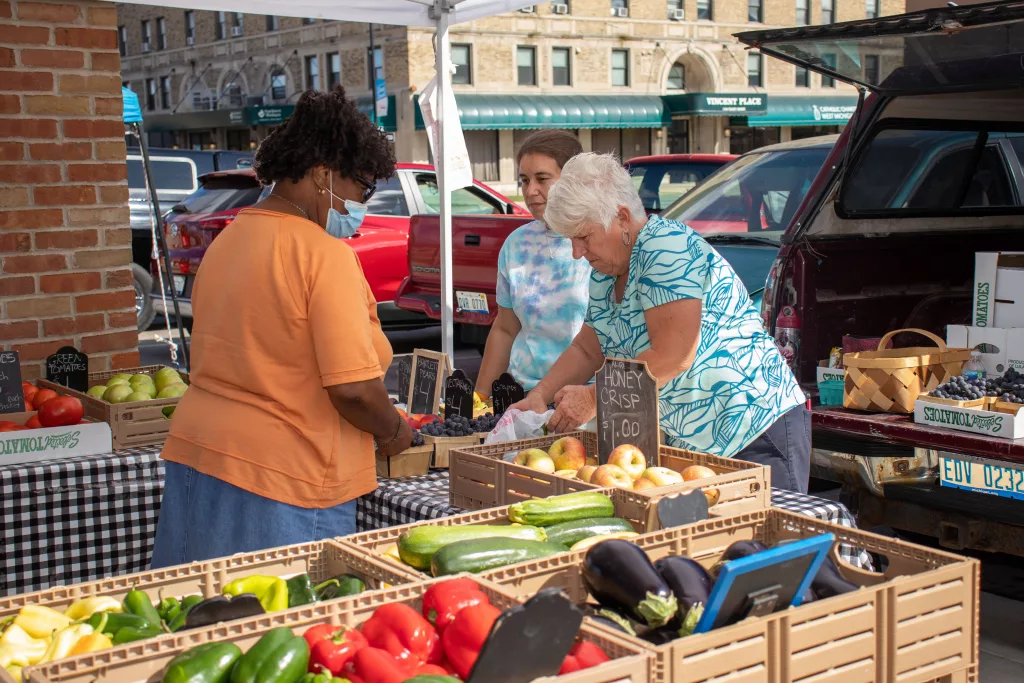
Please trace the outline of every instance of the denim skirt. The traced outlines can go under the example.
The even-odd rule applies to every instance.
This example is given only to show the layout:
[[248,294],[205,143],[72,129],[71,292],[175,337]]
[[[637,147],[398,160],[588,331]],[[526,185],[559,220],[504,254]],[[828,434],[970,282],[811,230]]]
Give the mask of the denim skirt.
[[151,564],[153,569],[293,544],[352,534],[356,531],[356,499],[331,508],[303,508],[275,501],[244,490],[180,464],[164,461],[165,483]]

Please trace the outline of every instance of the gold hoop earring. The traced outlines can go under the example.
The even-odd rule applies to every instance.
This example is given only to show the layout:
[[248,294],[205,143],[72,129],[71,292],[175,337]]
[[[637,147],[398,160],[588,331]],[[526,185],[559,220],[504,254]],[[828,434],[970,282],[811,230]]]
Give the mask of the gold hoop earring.
[[621,236],[622,242],[624,246],[631,246],[631,238],[628,231],[623,230]]

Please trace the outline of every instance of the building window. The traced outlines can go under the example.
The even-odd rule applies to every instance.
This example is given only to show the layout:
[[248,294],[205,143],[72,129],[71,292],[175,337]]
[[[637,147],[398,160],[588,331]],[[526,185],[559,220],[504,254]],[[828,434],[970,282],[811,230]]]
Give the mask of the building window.
[[317,90],[319,85],[319,66],[318,57],[315,55],[305,57],[305,70],[306,88],[308,89]]
[[233,27],[236,29],[233,33],[233,35],[242,35],[244,31],[244,14],[235,11],[234,16]]
[[670,19],[677,18],[682,18],[683,16],[684,7],[683,0],[667,0],[667,6],[668,16]]
[[803,67],[797,66],[795,73],[795,86],[798,87],[806,88],[810,87],[810,78],[809,71]]
[[686,88],[685,81],[685,66],[680,63],[675,63],[670,69],[667,84],[667,88],[670,90],[683,90]]
[[171,88],[170,76],[164,76],[160,78],[160,93],[161,109],[170,109]]
[[[822,61],[833,70],[836,70],[837,60],[836,54],[832,53],[823,53],[821,56]],[[821,87],[826,88],[836,88],[836,80],[831,77],[822,75],[821,80]]]
[[628,16],[628,0],[611,0],[612,16]]
[[801,25],[806,25],[810,24],[809,0],[796,0],[796,24]]
[[822,14],[822,24],[825,25],[834,23],[834,4],[835,0],[821,0]]
[[277,72],[271,78],[271,98],[276,101],[284,100],[286,97],[287,75],[283,72]]
[[555,86],[571,86],[571,54],[569,48],[561,47],[552,48],[552,84]]
[[870,85],[878,85],[880,81],[880,70],[879,55],[864,55],[864,72],[865,82]]
[[145,80],[146,102],[147,110],[152,111],[156,109],[156,83],[154,79],[150,78]]
[[455,72],[452,77],[452,83],[456,84],[471,85],[472,81],[471,46],[467,44],[453,44],[451,47],[451,53],[452,63],[455,68]]
[[152,47],[152,39],[150,23],[148,20],[141,22],[141,30],[142,52],[148,52]]
[[217,40],[223,40],[227,35],[227,21],[226,12],[222,11],[216,11],[215,36]]
[[327,76],[328,82],[328,90],[332,90],[334,86],[341,82],[341,60],[340,53],[336,52],[327,54],[328,70]]
[[304,25],[308,25],[312,24],[316,22],[316,19],[312,18],[303,18],[302,20],[302,24]]
[[629,86],[630,77],[629,68],[629,51],[622,49],[613,49],[611,57],[611,70],[612,86]]
[[279,26],[279,21],[278,16],[274,15],[267,15],[266,18],[266,31],[270,32],[278,30]]
[[879,0],[865,0],[866,18],[870,19],[878,17],[880,13],[879,8]]
[[536,71],[536,52],[534,47],[517,47],[517,79],[519,85],[534,86],[537,84]]
[[748,21],[755,23],[763,23],[763,5],[762,0],[748,0]]
[[762,80],[762,57],[760,53],[754,52],[749,52],[747,56],[748,84],[751,87],[760,87],[763,85]]
[[697,19],[710,21],[713,20],[713,0],[697,0]]
[[374,47],[372,55],[368,47],[367,52],[368,76],[369,88],[374,91],[376,78],[384,78],[384,56],[382,47]]
[[126,48],[127,38],[126,27],[123,25],[118,25],[118,47],[120,56],[122,57],[126,56]]
[[189,10],[184,12],[185,24],[185,36],[187,44],[193,44],[195,39],[195,16],[193,11]]
[[157,50],[165,50],[167,46],[166,39],[166,20],[162,17],[156,18],[157,26]]

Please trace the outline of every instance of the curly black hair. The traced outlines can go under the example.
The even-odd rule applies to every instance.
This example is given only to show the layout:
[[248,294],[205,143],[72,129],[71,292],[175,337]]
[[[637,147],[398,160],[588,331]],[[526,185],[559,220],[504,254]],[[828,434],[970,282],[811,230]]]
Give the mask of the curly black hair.
[[265,185],[284,179],[299,181],[315,166],[325,166],[347,177],[359,174],[377,179],[387,179],[395,173],[396,159],[384,132],[378,129],[367,116],[359,111],[354,100],[347,98],[343,87],[338,85],[330,92],[308,90],[303,93],[297,103],[293,114],[282,124],[276,127],[260,145],[255,155],[253,166],[259,180]]

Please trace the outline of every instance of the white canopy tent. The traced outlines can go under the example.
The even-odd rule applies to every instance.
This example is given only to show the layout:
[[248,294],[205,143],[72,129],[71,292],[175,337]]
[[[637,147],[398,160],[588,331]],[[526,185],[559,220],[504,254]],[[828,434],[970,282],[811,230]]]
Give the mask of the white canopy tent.
[[[332,0],[171,0],[159,0],[161,5],[177,8],[222,11],[410,26],[435,27],[437,32],[435,63],[437,86],[436,118],[443,122],[445,114],[445,93],[451,89],[451,64],[448,26],[515,10],[533,4],[537,0]],[[451,232],[451,191],[446,170],[446,126],[440,125],[438,133],[438,148],[435,156],[441,205],[440,210],[442,351],[453,359],[453,310]],[[152,0],[120,0],[136,4],[152,4]]]

